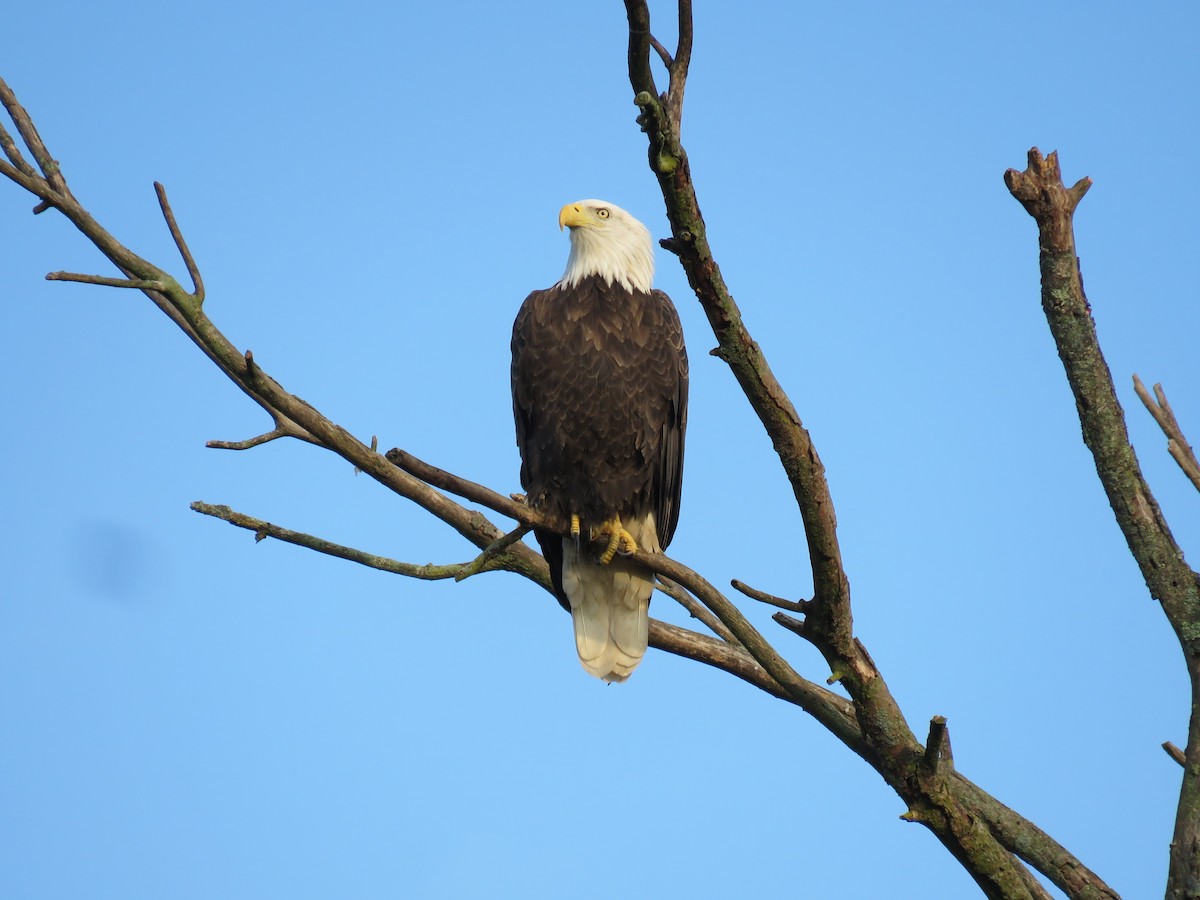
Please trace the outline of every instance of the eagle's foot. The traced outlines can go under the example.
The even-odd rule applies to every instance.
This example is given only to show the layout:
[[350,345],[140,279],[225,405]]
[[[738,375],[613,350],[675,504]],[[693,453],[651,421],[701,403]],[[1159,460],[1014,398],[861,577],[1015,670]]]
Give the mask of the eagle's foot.
[[581,529],[580,518],[578,514],[572,514],[570,517],[570,535],[575,541],[578,544],[580,537]]
[[609,564],[617,553],[630,554],[638,552],[638,546],[634,538],[623,526],[619,516],[615,515],[611,519],[605,522],[593,532],[602,536],[606,533],[609,537],[608,545],[599,558],[599,564],[604,565]]

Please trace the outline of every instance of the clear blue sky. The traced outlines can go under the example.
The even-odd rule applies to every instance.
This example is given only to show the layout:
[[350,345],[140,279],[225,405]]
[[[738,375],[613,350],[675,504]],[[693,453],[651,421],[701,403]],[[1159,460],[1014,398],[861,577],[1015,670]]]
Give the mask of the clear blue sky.
[[[0,184],[0,371],[5,387],[0,650],[0,895],[25,900],[258,898],[799,896],[805,898],[974,897],[974,885],[870,769],[802,714],[720,673],[653,651],[630,684],[605,688],[577,666],[567,618],[546,594],[511,575],[481,576],[461,585],[412,583],[249,535],[187,509],[198,498],[409,562],[456,562],[472,555],[462,541],[330,455],[293,442],[239,454],[204,449],[205,440],[248,438],[271,424],[139,294],[42,281],[49,270],[109,272],[97,253],[53,214],[30,217],[31,198]],[[1052,833],[1129,898],[1161,893],[1179,773],[1158,744],[1184,741],[1187,699],[1181,654],[1127,552],[1098,485],[1039,306],[1035,226],[1000,180],[1034,145],[1061,152],[1066,177],[1096,180],[1076,219],[1086,287],[1145,471],[1182,545],[1200,559],[1200,506],[1129,387],[1132,372],[1164,384],[1194,442],[1200,442],[1200,307],[1195,277],[1200,13],[1193,4],[783,4],[700,4],[684,134],[715,252],[754,332],[812,432],[831,478],[859,630],[915,728],[946,714],[960,770]],[[668,234],[626,79],[621,3],[413,4],[219,3],[200,8],[105,1],[16,5],[5,12],[0,71],[30,109],[82,202],[132,249],[181,273],[150,185],[164,181],[208,283],[208,314],[288,388],[364,439],[373,435],[505,492],[518,488],[507,379],[509,325],[527,291],[556,281],[568,253],[555,213],[569,199],[608,198]],[[691,348],[694,379],[682,518],[671,553],[721,585],[733,577],[787,597],[811,591],[798,517],[769,444],[742,403],[679,269],[660,251],[658,285],[677,299]],[[819,681],[827,674],[817,653],[775,630],[799,671]],[[679,623],[684,616],[660,597],[652,612]],[[664,39],[674,10],[654,5]]]

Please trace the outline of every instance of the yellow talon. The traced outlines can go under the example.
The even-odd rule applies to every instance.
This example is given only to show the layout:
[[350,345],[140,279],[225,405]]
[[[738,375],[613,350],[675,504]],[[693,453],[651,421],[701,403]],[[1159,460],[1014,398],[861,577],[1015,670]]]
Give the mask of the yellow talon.
[[578,542],[580,535],[581,527],[580,522],[580,518],[578,514],[572,514],[570,518],[570,535]]
[[638,549],[637,543],[629,532],[624,528],[619,517],[614,515],[612,519],[604,523],[599,530],[599,534],[609,534],[609,541],[605,550],[599,558],[599,564],[604,565],[609,564],[619,550],[626,554],[636,553]]

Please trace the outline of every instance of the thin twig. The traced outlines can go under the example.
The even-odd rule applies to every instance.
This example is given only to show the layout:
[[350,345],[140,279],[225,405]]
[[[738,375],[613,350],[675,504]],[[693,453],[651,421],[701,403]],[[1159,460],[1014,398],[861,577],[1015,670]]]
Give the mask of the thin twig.
[[24,158],[14,139],[4,126],[0,122],[0,146],[10,161],[19,171],[32,178],[38,177],[37,172]]
[[782,609],[803,614],[807,612],[809,605],[809,601],[794,601],[781,598],[753,588],[734,578],[731,582],[732,587],[751,599]]
[[709,610],[688,592],[683,586],[664,576],[660,576],[657,580],[657,588],[678,603],[694,618],[700,621],[716,635],[726,642],[740,645],[733,633]]
[[204,284],[199,270],[178,225],[166,194],[165,188],[160,182],[154,182],[154,186],[161,210],[175,244],[183,259],[194,287],[193,296],[198,304],[202,304],[205,296]]
[[460,582],[485,570],[489,563],[497,556],[514,543],[520,540],[531,530],[529,526],[521,525],[495,541],[487,547],[472,561],[464,565],[459,573],[455,575],[455,581]]
[[226,521],[236,526],[253,532],[257,541],[270,537],[328,555],[340,558],[382,571],[423,580],[440,580],[452,578],[463,568],[463,564],[439,565],[415,565],[372,554],[332,542],[304,533],[294,531],[238,512],[225,505],[216,505],[197,501],[189,505],[194,511]]
[[41,198],[41,202],[32,209],[35,214],[52,207],[61,200],[59,196],[44,178],[36,174],[27,174],[7,161],[0,160],[0,176],[7,178],[37,197]]
[[128,278],[118,278],[61,271],[48,273],[45,280],[71,282],[147,291],[164,291],[168,288],[163,282],[155,280]]
[[400,448],[394,448],[385,453],[385,458],[395,466],[426,483],[487,507],[496,512],[532,526],[552,530],[537,511],[525,504],[518,502],[491,489],[427,463]]
[[17,128],[19,134],[31,153],[46,182],[59,194],[65,197],[72,197],[62,175],[58,163],[51,156],[29,114],[19,102],[11,89],[4,80],[0,77],[0,100]]
[[1168,440],[1168,451],[1189,480],[1200,491],[1200,463],[1181,428],[1162,387],[1158,382],[1154,386],[1154,398],[1153,399],[1138,375],[1134,373],[1133,378],[1135,391]]
[[672,56],[665,46],[656,38],[651,34],[649,38],[650,45],[655,51],[664,65],[669,71],[673,64]]
[[312,441],[311,436],[305,436],[286,427],[277,427],[270,431],[248,439],[237,441],[210,440],[205,443],[205,448],[241,451],[253,448],[277,439],[288,437],[295,437]]

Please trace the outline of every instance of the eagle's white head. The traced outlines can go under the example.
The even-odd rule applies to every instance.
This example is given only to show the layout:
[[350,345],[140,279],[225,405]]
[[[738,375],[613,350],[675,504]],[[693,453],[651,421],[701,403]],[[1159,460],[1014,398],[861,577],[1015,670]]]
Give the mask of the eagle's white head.
[[599,275],[610,283],[619,283],[630,291],[650,292],[654,269],[652,240],[647,228],[626,211],[610,203],[595,199],[587,199],[565,205],[560,212],[559,225],[570,229],[571,248],[566,269],[559,285],[572,288],[588,275]]

